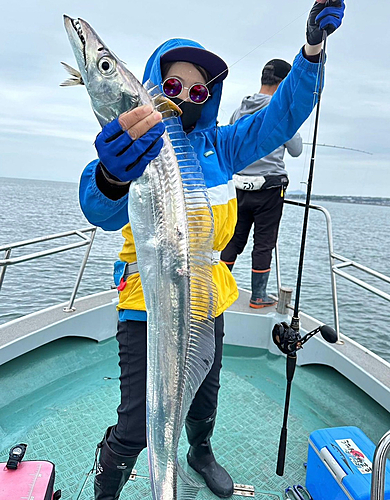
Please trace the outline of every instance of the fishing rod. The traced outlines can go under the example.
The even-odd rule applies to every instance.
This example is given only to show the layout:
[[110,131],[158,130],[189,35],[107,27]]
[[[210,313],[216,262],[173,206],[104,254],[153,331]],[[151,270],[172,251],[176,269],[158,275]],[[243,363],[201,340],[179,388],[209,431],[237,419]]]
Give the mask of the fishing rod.
[[273,341],[281,351],[287,355],[286,362],[286,377],[287,381],[286,390],[283,423],[280,436],[277,463],[276,474],[283,477],[285,461],[287,440],[287,423],[291,392],[291,386],[295,371],[297,358],[297,350],[303,347],[304,343],[317,333],[320,332],[324,339],[329,342],[333,343],[337,341],[337,334],[331,327],[324,325],[301,337],[300,333],[299,310],[299,304],[302,278],[305,247],[308,223],[309,210],[313,178],[320,109],[323,82],[327,35],[326,30],[323,30],[322,39],[323,44],[320,57],[319,80],[317,95],[317,105],[312,145],[311,159],[308,178],[306,199],[301,241],[299,264],[298,269],[294,310],[293,316],[290,325],[284,322],[275,325],[272,332]]

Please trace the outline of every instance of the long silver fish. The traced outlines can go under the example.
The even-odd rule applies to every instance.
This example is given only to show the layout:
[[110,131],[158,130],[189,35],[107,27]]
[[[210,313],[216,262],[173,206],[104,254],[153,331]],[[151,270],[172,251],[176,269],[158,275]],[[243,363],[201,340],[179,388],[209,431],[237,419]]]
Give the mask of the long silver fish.
[[95,113],[102,126],[119,116],[122,112],[143,104],[151,104],[162,113],[166,131],[163,136],[164,145],[159,156],[148,165],[143,175],[131,183],[129,194],[129,218],[134,237],[140,274],[148,315],[147,394],[147,435],[149,466],[153,498],[161,500],[176,499],[178,471],[177,458],[178,443],[186,415],[197,391],[213,363],[215,342],[213,330],[216,305],[216,293],[212,277],[213,215],[201,168],[196,155],[177,118],[158,87],[149,82],[147,91],[115,55],[106,46],[91,27],[85,21],[64,16],[65,27],[80,70],[67,67],[72,76],[64,85],[85,84]]

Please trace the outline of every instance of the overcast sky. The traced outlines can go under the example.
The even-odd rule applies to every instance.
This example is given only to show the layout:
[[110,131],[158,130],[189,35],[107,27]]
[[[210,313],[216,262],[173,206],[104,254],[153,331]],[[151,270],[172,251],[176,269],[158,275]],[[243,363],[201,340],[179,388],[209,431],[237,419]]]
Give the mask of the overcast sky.
[[[238,2],[201,0],[167,4],[154,0],[139,2],[134,1],[98,2],[90,0],[51,1],[47,0],[2,3],[0,90],[0,176],[77,182],[84,165],[95,157],[93,141],[100,128],[90,106],[84,87],[62,88],[58,85],[67,77],[59,61],[77,66],[63,24],[62,15],[66,13],[72,17],[82,17],[90,23],[109,47],[123,60],[140,80],[145,62],[156,47],[168,38],[183,37],[194,39],[223,58],[231,68],[224,87],[219,117],[220,124],[226,124],[243,97],[259,91],[259,77],[262,67],[270,58],[282,58],[291,62],[305,40],[305,22],[312,4],[311,0],[242,0]],[[389,197],[390,175],[390,37],[389,32],[390,6],[386,1],[348,0],[343,26],[329,38],[325,88],[322,101],[318,142],[365,150],[374,155],[321,147],[317,151],[313,192],[319,194],[382,196]],[[306,179],[311,151],[307,147],[298,159],[285,158],[292,190],[299,189]],[[304,142],[311,142],[314,120],[310,118],[300,130]]]

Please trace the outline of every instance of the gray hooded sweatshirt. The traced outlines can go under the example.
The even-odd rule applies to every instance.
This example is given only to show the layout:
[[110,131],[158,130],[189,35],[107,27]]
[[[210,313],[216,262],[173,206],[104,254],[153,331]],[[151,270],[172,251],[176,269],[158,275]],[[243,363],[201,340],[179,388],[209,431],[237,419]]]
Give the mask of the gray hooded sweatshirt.
[[[298,132],[287,142],[276,149],[269,155],[258,160],[240,171],[238,175],[259,176],[288,176],[283,159],[286,148],[291,157],[298,157],[302,152],[302,139]],[[268,105],[272,97],[272,95],[257,93],[243,99],[241,105],[233,114],[230,120],[230,124],[232,124],[244,115],[252,114]]]

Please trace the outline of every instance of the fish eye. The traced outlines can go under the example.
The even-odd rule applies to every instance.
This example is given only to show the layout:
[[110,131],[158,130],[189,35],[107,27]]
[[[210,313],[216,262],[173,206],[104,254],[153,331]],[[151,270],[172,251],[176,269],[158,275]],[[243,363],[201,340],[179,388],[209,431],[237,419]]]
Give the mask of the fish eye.
[[115,69],[115,60],[110,58],[106,56],[104,56],[98,61],[97,65],[100,72],[105,76],[112,74]]

